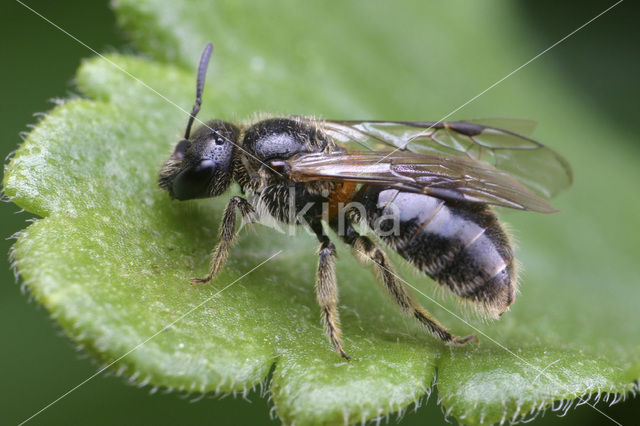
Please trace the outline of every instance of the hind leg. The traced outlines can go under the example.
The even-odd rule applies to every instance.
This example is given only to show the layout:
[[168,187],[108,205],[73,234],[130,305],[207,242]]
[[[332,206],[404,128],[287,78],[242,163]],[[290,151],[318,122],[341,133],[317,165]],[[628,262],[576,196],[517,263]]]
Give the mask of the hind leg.
[[458,337],[453,335],[416,301],[413,295],[398,281],[397,276],[394,272],[385,252],[368,237],[359,235],[350,225],[346,231],[343,240],[352,247],[354,256],[362,263],[373,262],[377,276],[390,295],[392,300],[399,306],[403,313],[416,319],[433,335],[446,343],[461,345],[471,340],[477,341],[476,336]]

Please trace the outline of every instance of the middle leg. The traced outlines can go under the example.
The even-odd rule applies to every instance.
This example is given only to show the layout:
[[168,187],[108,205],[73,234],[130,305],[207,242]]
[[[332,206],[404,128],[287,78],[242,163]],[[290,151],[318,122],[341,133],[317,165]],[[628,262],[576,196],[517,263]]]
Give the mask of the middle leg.
[[319,251],[319,255],[316,279],[316,292],[317,300],[322,310],[322,317],[325,327],[327,336],[335,349],[345,360],[350,360],[350,357],[343,351],[342,344],[339,316],[337,308],[338,294],[337,281],[335,268],[336,256],[336,250],[334,245],[324,233],[320,221],[309,224],[321,243]]

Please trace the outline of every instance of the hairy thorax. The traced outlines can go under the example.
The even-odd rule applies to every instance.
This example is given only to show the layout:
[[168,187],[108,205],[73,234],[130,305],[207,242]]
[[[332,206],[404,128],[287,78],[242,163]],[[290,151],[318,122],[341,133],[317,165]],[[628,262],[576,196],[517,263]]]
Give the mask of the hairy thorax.
[[326,218],[332,201],[332,196],[340,185],[332,182],[318,181],[304,183],[291,181],[269,165],[274,160],[286,160],[298,154],[321,152],[331,152],[340,150],[330,138],[317,128],[314,120],[302,117],[292,117],[290,118],[274,118],[263,120],[247,128],[242,137],[242,147],[246,155],[239,155],[235,169],[235,178],[244,193],[259,215],[267,214],[282,222],[298,225],[313,219]]

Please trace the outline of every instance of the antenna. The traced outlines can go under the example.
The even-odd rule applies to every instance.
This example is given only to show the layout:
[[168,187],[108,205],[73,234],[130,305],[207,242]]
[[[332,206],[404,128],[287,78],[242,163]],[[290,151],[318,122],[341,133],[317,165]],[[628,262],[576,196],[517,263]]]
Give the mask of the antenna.
[[207,43],[201,55],[197,76],[196,95],[195,103],[191,112],[186,129],[184,138],[188,141],[192,125],[195,118],[200,109],[202,101],[202,94],[205,81],[205,78],[208,65],[213,48],[212,43]]

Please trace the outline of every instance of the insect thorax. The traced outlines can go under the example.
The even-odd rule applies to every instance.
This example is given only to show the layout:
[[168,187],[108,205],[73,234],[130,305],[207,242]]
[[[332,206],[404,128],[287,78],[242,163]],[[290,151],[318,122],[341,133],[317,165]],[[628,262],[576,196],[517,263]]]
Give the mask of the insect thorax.
[[323,217],[323,211],[327,209],[329,196],[335,189],[336,183],[319,181],[304,183],[290,181],[268,165],[274,160],[286,160],[298,154],[318,152],[327,152],[338,149],[331,139],[320,130],[312,119],[301,117],[291,117],[289,118],[271,118],[260,121],[247,128],[242,138],[242,152],[236,166],[235,177],[243,191],[259,213],[267,214],[280,221],[293,224],[300,224],[303,217],[307,220]]

